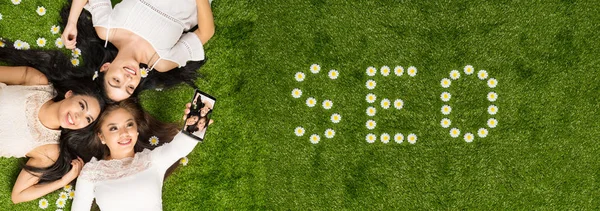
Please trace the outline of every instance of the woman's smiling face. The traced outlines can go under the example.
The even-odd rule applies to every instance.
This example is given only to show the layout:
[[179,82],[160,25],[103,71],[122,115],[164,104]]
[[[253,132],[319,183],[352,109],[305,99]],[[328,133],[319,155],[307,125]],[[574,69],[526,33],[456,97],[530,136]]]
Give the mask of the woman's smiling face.
[[132,114],[125,109],[121,108],[113,111],[104,118],[103,122],[100,122],[100,132],[98,135],[103,144],[105,144],[109,149],[111,155],[116,154],[121,154],[119,155],[128,154],[134,155],[134,145],[136,144],[138,136],[137,124]]

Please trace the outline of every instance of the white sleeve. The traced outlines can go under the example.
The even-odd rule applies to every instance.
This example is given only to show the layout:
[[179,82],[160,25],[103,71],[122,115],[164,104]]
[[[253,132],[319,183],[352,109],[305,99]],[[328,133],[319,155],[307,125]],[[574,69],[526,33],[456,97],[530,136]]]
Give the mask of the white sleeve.
[[182,35],[176,44],[171,48],[168,58],[173,59],[180,67],[186,65],[187,61],[200,61],[205,59],[205,54],[202,43],[198,36],[194,32],[189,32]]
[[110,0],[89,0],[89,1],[84,7],[84,9],[88,10],[91,14],[92,18],[92,22],[94,27],[98,26],[106,28],[108,28],[108,23],[112,9],[112,4]]
[[167,143],[153,150],[151,158],[153,164],[157,166],[159,170],[163,172],[167,170],[173,163],[177,161],[183,157],[188,155],[194,148],[198,142],[197,140],[181,132],[179,132],[170,143]]
[[84,211],[82,210],[88,211],[92,208],[91,207],[94,197],[94,185],[95,184],[90,181],[84,179],[78,178],[76,183],[75,190],[75,194],[71,208],[72,211]]

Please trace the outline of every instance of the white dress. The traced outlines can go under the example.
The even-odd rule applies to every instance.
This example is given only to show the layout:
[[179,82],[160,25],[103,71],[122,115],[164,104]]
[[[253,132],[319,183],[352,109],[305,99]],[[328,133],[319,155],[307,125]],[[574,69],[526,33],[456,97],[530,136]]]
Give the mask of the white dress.
[[185,65],[188,60],[197,61],[204,60],[205,57],[202,43],[196,34],[192,32],[183,33],[198,24],[197,15],[197,8],[195,0],[124,0],[117,4],[112,8],[111,0],[90,0],[84,8],[91,12],[93,25],[106,28],[108,41],[108,35],[111,28],[121,28],[132,32],[138,35],[150,43],[154,48],[159,56],[159,60],[168,60],[177,63],[180,67]]
[[176,161],[190,153],[198,142],[194,139],[180,132],[176,135],[171,143],[167,143],[151,151],[147,149],[141,152],[135,154],[134,158],[127,158],[120,160],[97,160],[94,158],[84,166],[77,180],[75,196],[72,206],[72,210],[76,211],[81,210],[90,210],[93,199],[95,198],[98,205],[101,210],[115,211],[121,210],[125,211],[140,210],[149,211],[158,210],[162,210],[162,189],[164,176],[167,169]]
[[0,157],[25,157],[26,154],[37,147],[48,144],[58,144],[60,135],[60,130],[54,130],[46,128],[39,120],[39,111],[43,104],[52,99],[55,94],[52,85],[46,85],[32,86],[10,85],[0,83]]

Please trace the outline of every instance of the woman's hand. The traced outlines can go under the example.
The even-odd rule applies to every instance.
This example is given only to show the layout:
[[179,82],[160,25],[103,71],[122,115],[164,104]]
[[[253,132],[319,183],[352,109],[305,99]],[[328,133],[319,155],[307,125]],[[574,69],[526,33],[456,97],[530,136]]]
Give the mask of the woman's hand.
[[71,163],[72,167],[70,171],[62,177],[63,183],[64,181],[66,185],[67,184],[74,180],[74,179],[78,177],[78,176],[81,171],[84,164],[83,160],[79,157],[77,159],[73,159]]
[[61,38],[64,44],[65,48],[69,49],[73,49],[76,47],[77,29],[77,23],[72,23],[74,22],[69,21],[65,27],[65,28],[62,35],[61,34]]

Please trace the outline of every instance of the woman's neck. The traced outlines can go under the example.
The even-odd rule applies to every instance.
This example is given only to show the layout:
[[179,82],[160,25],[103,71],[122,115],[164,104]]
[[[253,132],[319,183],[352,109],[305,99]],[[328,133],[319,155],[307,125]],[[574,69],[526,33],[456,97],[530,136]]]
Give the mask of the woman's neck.
[[53,100],[49,100],[49,101],[43,104],[40,109],[38,113],[38,117],[40,121],[45,127],[49,129],[58,130],[60,127],[60,121],[58,113],[59,112],[59,108],[62,102],[63,101],[55,102]]
[[126,158],[131,158],[135,156],[135,153],[132,149],[132,151],[125,153],[112,153],[106,157],[106,160],[120,160]]
[[109,41],[121,52],[129,51],[133,54],[135,59],[140,62],[145,63],[150,59],[151,55],[156,52],[150,43],[144,39],[140,36],[130,31],[123,29],[112,29],[111,32]]

